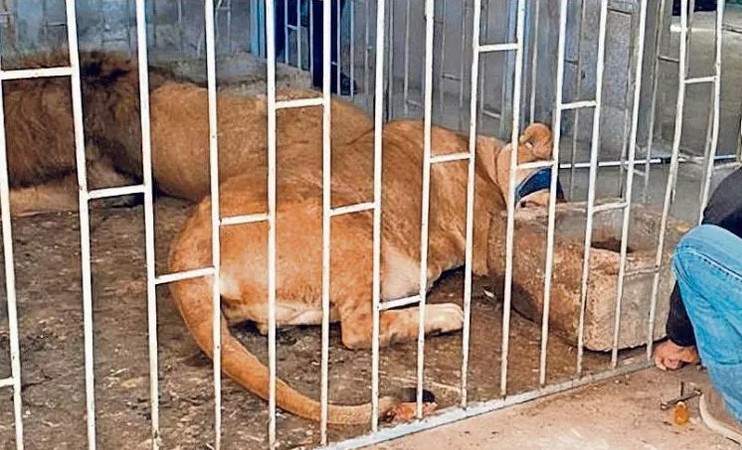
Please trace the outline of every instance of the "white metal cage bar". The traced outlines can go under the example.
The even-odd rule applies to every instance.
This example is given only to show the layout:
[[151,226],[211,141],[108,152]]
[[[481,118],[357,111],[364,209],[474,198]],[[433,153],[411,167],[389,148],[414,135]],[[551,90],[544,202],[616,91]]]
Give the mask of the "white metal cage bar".
[[421,213],[419,277],[419,325],[417,345],[417,384],[416,415],[418,419],[422,419],[423,407],[424,359],[425,324],[428,278],[429,223],[430,203],[430,189],[432,149],[433,63],[433,49],[435,10],[435,0],[425,0],[425,43],[424,100],[424,119],[423,130],[424,140],[423,151]]
[[547,243],[544,282],[544,293],[539,370],[539,384],[544,386],[546,378],[546,364],[548,345],[548,337],[552,272],[553,268],[553,254],[556,206],[556,190],[554,184],[558,173],[555,165],[559,161],[561,134],[564,74],[566,38],[567,10],[567,0],[562,0],[560,4],[559,27],[559,38],[557,52],[557,63],[555,87],[555,104],[552,128],[554,134],[552,156],[554,163],[551,174],[552,178],[549,201],[547,232]]
[[595,101],[590,160],[590,166],[584,246],[583,264],[580,297],[580,304],[578,338],[577,372],[582,375],[584,348],[585,318],[587,298],[589,286],[590,262],[596,189],[598,162],[598,155],[600,144],[600,122],[602,107],[603,75],[604,71],[605,48],[608,8],[608,0],[602,0],[600,7],[600,12],[598,40]]
[[[331,286],[330,281],[331,259],[331,220],[333,216],[333,212],[331,201],[332,194],[331,149],[330,131],[331,123],[331,99],[330,95],[331,81],[331,61],[328,57],[331,53],[331,2],[325,0],[323,4],[323,81],[322,90],[323,94],[322,153],[322,202],[323,206],[322,229],[323,252],[322,257],[322,320],[321,381],[321,442],[324,446],[327,442],[328,406],[329,402],[329,349]],[[340,33],[337,31],[337,53],[338,57],[336,70],[337,76],[337,91],[340,92]],[[337,1],[337,20],[340,20],[340,9],[341,3]]]
[[439,59],[439,71],[437,83],[438,87],[438,107],[441,114],[445,114],[445,92],[443,84],[444,82],[449,76],[446,70],[446,50],[445,52],[447,38],[446,27],[446,21],[448,13],[447,2],[442,2],[441,7],[440,20],[436,22],[440,25],[440,49],[438,57]]
[[101,199],[136,194],[142,194],[146,192],[146,187],[145,183],[140,185],[135,185],[100,189],[92,190],[87,193],[88,200]]
[[268,256],[267,260],[268,280],[268,336],[269,376],[268,439],[270,448],[274,448],[276,444],[276,414],[277,410],[276,397],[276,275],[276,158],[277,151],[276,76],[275,45],[275,14],[273,2],[267,0],[266,7],[267,63],[267,132],[268,154],[268,187],[267,191],[268,215]]
[[300,108],[312,106],[322,106],[324,101],[323,97],[317,97],[313,98],[299,99],[276,101],[276,110],[285,109]]
[[69,67],[52,67],[50,68],[26,69],[20,69],[5,71],[0,71],[0,80],[4,81],[34,78],[55,77],[66,76],[68,77],[73,75],[74,73],[73,69]]
[[409,97],[409,93],[410,85],[409,87],[410,77],[409,73],[410,67],[410,22],[411,4],[412,0],[407,0],[406,2],[404,15],[405,19],[404,23],[405,27],[404,39],[405,43],[404,50],[404,63],[403,70],[404,68],[403,83],[403,109],[406,117],[409,113],[409,107],[412,103]]
[[372,432],[378,432],[379,410],[380,322],[381,288],[380,272],[381,266],[381,213],[382,191],[382,167],[384,103],[384,59],[386,4],[385,0],[377,0],[376,11],[376,39],[374,101],[374,198],[375,204],[373,218],[373,259],[372,294],[373,311],[372,326],[372,383],[371,387],[372,397],[372,411],[371,426]]
[[[459,66],[459,86],[458,111],[464,111],[465,105],[465,60],[463,56],[466,52],[466,39],[461,39],[460,52],[461,56]],[[466,31],[467,19],[471,9],[470,2],[465,1],[461,13],[460,27],[463,36],[466,36]],[[465,118],[463,114],[460,114],[459,126],[462,130],[465,129]]]
[[[464,296],[463,300],[464,320],[462,335],[462,356],[460,406],[465,409],[468,404],[468,370],[470,347],[472,275],[473,246],[471,240],[474,228],[473,217],[474,189],[468,183],[467,188],[467,209],[466,234]],[[470,85],[471,89],[469,111],[470,116],[468,148],[470,155],[475,155],[477,139],[477,105],[479,81],[481,12],[482,7],[481,0],[474,0],[472,35],[472,60],[470,74]],[[475,169],[475,156],[469,158],[468,171],[468,181],[474,179]]]
[[179,272],[166,274],[162,275],[156,277],[156,284],[159,285],[171,283],[189,279],[197,278],[205,276],[212,276],[215,271],[213,267],[205,267],[207,268],[202,268]]
[[77,173],[79,192],[79,207],[82,283],[83,323],[84,337],[86,410],[88,448],[92,450],[96,448],[96,420],[94,374],[93,310],[92,303],[92,285],[89,212],[84,130],[83,125],[83,115],[77,30],[75,4],[74,0],[66,0],[66,7],[68,38],[71,73],[71,87]]
[[204,7],[206,54],[208,110],[209,118],[209,170],[210,178],[211,212],[212,269],[212,338],[213,348],[212,352],[214,395],[214,446],[216,450],[221,449],[222,422],[221,373],[221,308],[220,285],[220,262],[221,258],[220,237],[220,212],[218,146],[218,132],[216,74],[216,56],[215,15],[219,12],[214,10],[213,0],[206,0]]
[[[356,91],[354,87],[356,86],[355,79],[356,78],[355,71],[355,38],[355,2],[351,1],[349,5],[350,24],[349,26],[350,30],[349,57],[350,74],[351,90],[351,101],[355,100]],[[367,68],[363,69],[367,71]]]
[[[142,160],[143,182],[141,190],[144,195],[145,253],[147,280],[148,341],[149,361],[151,446],[153,450],[159,449],[160,443],[159,406],[159,384],[157,322],[157,297],[156,288],[154,214],[153,205],[154,187],[152,171],[152,156],[150,114],[149,89],[146,13],[144,0],[136,0],[136,20],[138,67],[145,69],[138,71],[139,79],[140,113],[142,153]],[[132,186],[133,190],[138,191],[139,186]]]
[[[303,68],[302,39],[303,32],[301,18],[301,11],[303,0],[297,0],[296,3],[296,11],[295,9],[297,20],[296,32],[297,54],[297,68]],[[310,46],[311,44],[311,38],[310,40]],[[286,16],[288,17],[288,13]]]
[[[584,34],[584,24],[586,17],[587,9],[586,0],[580,0],[580,20],[578,26],[577,36],[576,57],[576,98],[582,97],[582,84],[583,58],[582,58]],[[580,130],[580,110],[575,113],[574,125],[572,133],[571,150],[570,158],[572,165],[569,174],[569,196],[573,198],[575,184],[574,180],[578,138]]]
[[661,0],[656,3],[656,13],[657,21],[653,53],[658,56],[654,60],[652,75],[652,83],[651,98],[649,107],[648,130],[648,135],[646,145],[644,167],[643,171],[644,175],[644,182],[642,190],[642,199],[646,202],[648,197],[651,165],[652,152],[655,129],[655,124],[657,111],[657,101],[659,89],[659,79],[660,63],[665,60],[664,55],[661,55],[663,30],[665,19],[667,0]]
[[[512,303],[513,268],[514,248],[515,218],[515,192],[517,180],[517,173],[519,168],[518,159],[520,124],[521,93],[523,65],[523,40],[525,23],[525,0],[518,0],[517,9],[516,42],[512,43],[505,48],[516,50],[516,61],[515,65],[512,113],[511,147],[507,199],[507,211],[508,215],[506,227],[506,268],[503,305],[500,392],[502,396],[507,396],[507,381],[509,352],[510,322]],[[552,198],[557,190],[552,185]],[[551,178],[556,181],[556,175]],[[557,162],[553,162],[554,168]],[[509,47],[514,45],[514,49]]]
[[715,27],[714,33],[715,37],[715,46],[714,75],[711,76],[713,84],[713,91],[712,102],[710,106],[711,112],[710,140],[707,139],[708,145],[706,153],[706,166],[701,189],[701,195],[699,209],[699,218],[698,222],[701,223],[703,216],[703,212],[710,194],[711,179],[718,148],[720,121],[720,107],[722,54],[723,32],[723,21],[725,4],[725,0],[719,0],[717,3],[717,9]]
[[631,117],[631,126],[628,141],[628,164],[624,200],[621,207],[624,207],[621,234],[619,269],[616,294],[615,307],[613,345],[611,356],[611,368],[616,369],[618,365],[618,357],[622,304],[626,271],[631,211],[630,207],[633,195],[638,126],[642,84],[643,61],[644,57],[647,16],[647,2],[643,2],[639,5],[638,46],[635,58],[635,78]]
[[667,223],[673,197],[674,187],[676,183],[679,164],[679,157],[682,132],[684,104],[687,84],[684,82],[688,72],[688,42],[687,38],[688,32],[688,0],[681,0],[680,10],[680,26],[678,80],[678,87],[675,116],[675,126],[673,138],[671,159],[662,210],[656,257],[654,266],[658,269],[654,274],[651,297],[647,340],[648,344],[646,350],[648,359],[652,358],[657,298],[659,289],[660,273],[659,269],[662,265]]
[[21,388],[21,370],[17,300],[14,251],[10,202],[9,174],[8,165],[5,123],[5,111],[3,89],[3,84],[0,80],[0,126],[0,168],[0,220],[2,224],[3,256],[7,310],[8,328],[11,364],[11,377],[0,380],[0,387],[12,387],[13,393],[13,415],[14,419],[16,448],[20,450],[24,448],[23,422]]
[[[336,66],[336,76],[334,81],[338,93],[342,93],[341,84],[341,78],[342,66],[341,59],[342,51],[341,42],[342,33],[340,32],[341,26],[342,3],[340,1],[336,1],[337,29],[335,33],[336,53],[336,61],[330,64]],[[332,30],[331,25],[331,16],[325,16],[323,19],[323,25],[325,29],[325,33],[328,33]],[[330,50],[323,54],[326,56],[331,54]],[[353,90],[351,85],[351,91]]]

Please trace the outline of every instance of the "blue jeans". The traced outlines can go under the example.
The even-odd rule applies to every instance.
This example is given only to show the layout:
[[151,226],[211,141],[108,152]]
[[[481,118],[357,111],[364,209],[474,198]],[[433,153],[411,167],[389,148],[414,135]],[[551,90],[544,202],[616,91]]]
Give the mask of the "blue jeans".
[[678,244],[673,259],[673,265],[683,301],[694,328],[698,350],[716,389],[723,397],[730,412],[742,423],[742,239],[730,232],[714,225],[701,225],[688,233]]

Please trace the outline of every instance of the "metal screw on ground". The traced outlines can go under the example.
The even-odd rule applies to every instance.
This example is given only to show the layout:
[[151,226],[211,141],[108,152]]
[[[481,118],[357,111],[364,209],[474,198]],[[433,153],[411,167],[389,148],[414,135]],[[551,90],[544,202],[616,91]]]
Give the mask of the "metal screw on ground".
[[701,396],[702,392],[699,388],[695,387],[692,391],[686,394],[685,391],[685,383],[681,381],[680,393],[678,397],[668,400],[660,402],[660,409],[664,411],[669,409],[673,407],[680,402],[684,402],[696,397]]

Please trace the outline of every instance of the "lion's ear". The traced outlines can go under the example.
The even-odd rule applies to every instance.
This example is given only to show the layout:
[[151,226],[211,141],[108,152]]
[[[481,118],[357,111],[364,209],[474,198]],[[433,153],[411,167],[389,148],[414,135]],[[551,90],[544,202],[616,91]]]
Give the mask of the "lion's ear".
[[545,125],[541,123],[534,123],[528,126],[519,139],[519,143],[529,148],[536,159],[543,160],[551,159],[553,142],[551,130]]

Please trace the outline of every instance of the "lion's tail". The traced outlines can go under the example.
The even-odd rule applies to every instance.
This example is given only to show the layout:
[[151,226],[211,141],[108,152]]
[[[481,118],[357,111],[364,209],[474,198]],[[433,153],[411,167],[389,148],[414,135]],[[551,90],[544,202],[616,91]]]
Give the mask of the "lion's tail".
[[[185,280],[171,284],[170,289],[175,303],[189,330],[202,350],[211,357],[213,353],[212,282],[210,277]],[[223,316],[221,320],[222,360],[222,372],[249,391],[265,400],[269,399],[269,373],[267,368],[236,339],[231,334]],[[321,403],[297,391],[278,378],[276,382],[276,396],[277,406],[283,410],[304,418],[316,421],[321,421]],[[370,422],[372,411],[371,403],[354,406],[328,405],[328,424],[361,424]],[[379,404],[379,412],[382,417],[399,402],[394,397],[382,397]]]

